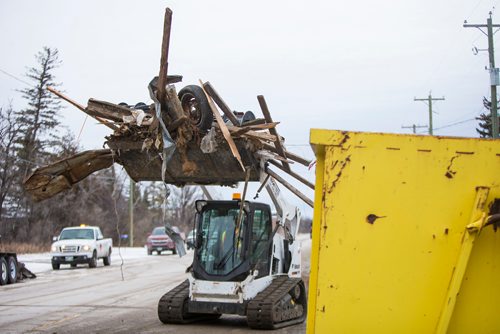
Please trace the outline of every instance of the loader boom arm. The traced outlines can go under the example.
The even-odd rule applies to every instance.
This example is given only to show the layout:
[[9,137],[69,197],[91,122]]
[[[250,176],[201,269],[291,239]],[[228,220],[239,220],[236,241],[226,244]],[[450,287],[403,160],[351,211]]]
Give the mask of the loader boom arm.
[[287,226],[287,222],[289,222],[291,236],[295,239],[298,233],[300,222],[301,213],[298,207],[292,205],[287,201],[285,199],[277,183],[273,177],[269,177],[266,182],[265,186],[276,208],[277,212],[280,217],[279,224],[283,226],[283,227]]

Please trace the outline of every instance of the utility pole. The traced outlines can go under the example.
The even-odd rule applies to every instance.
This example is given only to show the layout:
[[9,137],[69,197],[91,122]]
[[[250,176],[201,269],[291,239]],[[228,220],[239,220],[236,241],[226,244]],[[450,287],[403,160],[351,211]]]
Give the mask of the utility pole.
[[414,124],[411,126],[402,126],[403,129],[407,128],[410,129],[410,127],[413,131],[413,134],[416,134],[416,129],[419,128],[426,128],[429,126],[425,125],[418,125]]
[[430,92],[427,98],[414,98],[414,101],[422,101],[427,102],[429,111],[429,135],[433,135],[433,123],[432,112],[433,114],[432,103],[434,101],[441,101],[446,99],[444,97],[440,98],[433,98],[431,93]]
[[[493,32],[493,28],[500,28],[500,24],[492,24],[492,12],[489,12],[489,17],[486,25],[482,24],[467,24],[467,21],[465,21],[463,27],[468,28],[477,28],[487,36],[488,40],[489,66],[490,75],[491,97],[491,113],[492,135],[493,138],[499,138],[499,122],[498,117],[497,94],[497,87],[496,87],[499,83],[499,73],[497,68],[495,68],[494,49],[494,44],[493,37],[495,32]],[[487,32],[484,31],[480,28],[486,28]]]
[[134,238],[134,200],[135,184],[131,177],[130,179],[130,183],[129,192],[130,190],[129,197],[129,246],[133,248]]

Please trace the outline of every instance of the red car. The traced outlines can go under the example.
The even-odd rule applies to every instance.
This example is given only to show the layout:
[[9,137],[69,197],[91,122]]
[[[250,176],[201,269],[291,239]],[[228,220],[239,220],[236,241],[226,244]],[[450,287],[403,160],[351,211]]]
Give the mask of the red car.
[[[174,241],[166,234],[164,227],[156,227],[148,237],[146,243],[148,255],[152,255],[153,251],[156,251],[158,255],[163,251],[172,251],[172,254],[177,254],[177,252]],[[171,228],[176,232],[180,234],[184,240],[184,233],[180,232],[179,228],[175,226]]]

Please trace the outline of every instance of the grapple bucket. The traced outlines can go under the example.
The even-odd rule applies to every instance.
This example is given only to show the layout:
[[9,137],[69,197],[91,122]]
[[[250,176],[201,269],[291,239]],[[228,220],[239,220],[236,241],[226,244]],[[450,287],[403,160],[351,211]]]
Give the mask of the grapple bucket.
[[[167,163],[164,177],[164,181],[169,184],[182,185],[190,184],[209,185],[233,185],[241,181],[245,181],[245,173],[227,147],[221,147],[212,153],[203,153],[197,145],[190,145],[184,155],[176,148]],[[116,154],[115,161],[123,166],[131,178],[135,181],[162,181],[162,156],[160,151],[155,148],[143,151],[141,142],[128,141],[124,138],[118,138],[106,143]],[[250,181],[259,181],[259,164],[250,151],[245,149],[245,141],[236,139],[235,143],[245,166],[251,167]]]

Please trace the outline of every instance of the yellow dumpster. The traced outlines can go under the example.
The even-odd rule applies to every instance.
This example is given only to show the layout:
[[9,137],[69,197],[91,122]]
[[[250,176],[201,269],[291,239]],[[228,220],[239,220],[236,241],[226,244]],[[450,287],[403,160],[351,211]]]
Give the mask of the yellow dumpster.
[[490,140],[373,133],[362,133],[312,129],[310,140],[317,157],[313,235],[307,328],[307,333],[500,333],[500,231],[496,231],[500,218],[500,140]]

